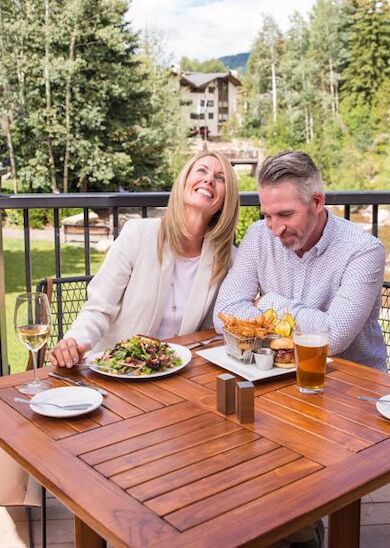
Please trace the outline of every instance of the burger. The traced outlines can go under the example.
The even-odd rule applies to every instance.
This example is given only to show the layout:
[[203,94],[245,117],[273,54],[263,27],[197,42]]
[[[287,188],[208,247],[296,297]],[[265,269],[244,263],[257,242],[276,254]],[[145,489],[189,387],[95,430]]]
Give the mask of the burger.
[[295,366],[294,351],[294,347],[292,339],[288,337],[281,337],[271,341],[269,346],[274,352],[274,365],[278,367],[285,368],[290,368]]

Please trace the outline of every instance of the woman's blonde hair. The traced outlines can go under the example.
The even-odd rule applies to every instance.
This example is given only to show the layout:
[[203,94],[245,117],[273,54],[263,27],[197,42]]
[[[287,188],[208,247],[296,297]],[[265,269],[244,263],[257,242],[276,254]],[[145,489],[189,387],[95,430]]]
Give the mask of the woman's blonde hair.
[[166,240],[173,253],[179,256],[185,256],[184,247],[185,240],[191,237],[185,223],[184,192],[186,182],[189,174],[195,162],[204,157],[215,157],[221,164],[225,180],[225,198],[221,209],[211,218],[206,236],[213,246],[213,253],[214,257],[210,285],[214,284],[225,276],[231,264],[231,247],[233,243],[238,216],[239,204],[239,196],[236,175],[228,159],[222,153],[204,151],[189,160],[184,166],[172,187],[166,214],[162,220],[158,241],[158,257],[162,263],[163,247]]

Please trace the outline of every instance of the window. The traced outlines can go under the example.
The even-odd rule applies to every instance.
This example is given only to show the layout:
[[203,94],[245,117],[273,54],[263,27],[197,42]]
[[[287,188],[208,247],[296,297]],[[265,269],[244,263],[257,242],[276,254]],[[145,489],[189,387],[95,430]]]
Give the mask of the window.
[[207,100],[207,107],[213,107],[214,105],[214,101],[212,100]]
[[209,86],[208,91],[210,94],[214,94],[215,88],[214,86]]
[[214,113],[210,112],[209,114],[208,112],[208,117],[209,119],[213,119],[214,117]]
[[205,106],[205,100],[201,99],[203,100],[200,100],[200,106],[203,107]]

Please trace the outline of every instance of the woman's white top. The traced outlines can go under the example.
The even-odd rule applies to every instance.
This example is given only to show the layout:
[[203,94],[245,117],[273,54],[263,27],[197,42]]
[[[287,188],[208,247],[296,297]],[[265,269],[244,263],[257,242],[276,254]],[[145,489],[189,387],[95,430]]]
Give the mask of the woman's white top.
[[177,257],[175,256],[173,275],[167,295],[164,311],[161,322],[155,337],[162,339],[172,337],[178,335],[184,314],[185,309],[198,269],[200,261],[200,256],[192,258]]

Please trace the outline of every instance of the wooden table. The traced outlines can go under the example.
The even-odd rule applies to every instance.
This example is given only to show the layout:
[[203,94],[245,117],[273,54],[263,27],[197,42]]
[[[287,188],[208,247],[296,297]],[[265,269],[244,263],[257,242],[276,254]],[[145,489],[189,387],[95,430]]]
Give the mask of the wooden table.
[[[256,546],[264,546],[330,513],[330,545],[346,548],[358,546],[361,497],[390,481],[390,422],[379,415],[374,404],[356,400],[358,394],[379,396],[390,393],[390,376],[344,360],[335,360],[330,364],[324,395],[301,395],[294,384],[294,375],[256,385],[255,423],[240,425],[234,415],[226,417],[217,412],[215,398],[216,376],[224,371],[195,354],[191,364],[179,373],[154,382],[114,380],[85,370],[72,373],[109,390],[102,407],[91,414],[65,421],[35,415],[29,407],[14,403],[15,386],[31,377],[31,372],[0,378],[0,444],[12,455],[41,483],[63,502],[76,516],[76,546],[101,546],[101,537],[116,547],[193,547],[238,546],[258,539]],[[207,338],[211,332],[202,332],[175,340],[182,344]],[[53,386],[61,386],[63,382],[52,379]]]

